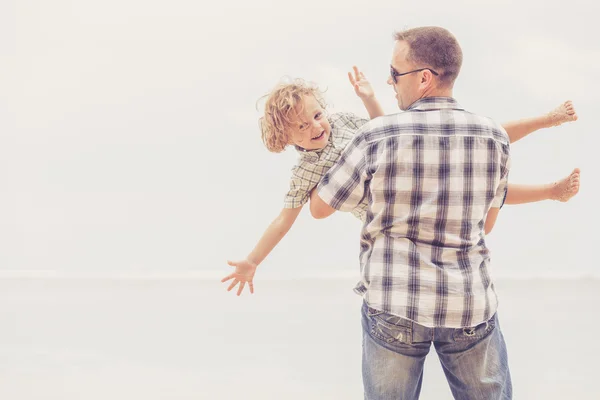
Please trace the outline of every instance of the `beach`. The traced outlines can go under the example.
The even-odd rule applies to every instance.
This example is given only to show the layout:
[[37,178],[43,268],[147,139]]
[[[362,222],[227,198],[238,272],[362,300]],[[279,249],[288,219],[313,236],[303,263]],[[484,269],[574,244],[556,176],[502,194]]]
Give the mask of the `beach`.
[[[14,400],[53,399],[300,399],[362,399],[361,358],[360,298],[352,292],[353,279],[256,280],[256,294],[238,297],[225,291],[225,285],[215,280],[197,279],[28,279],[0,279],[0,398]],[[600,302],[600,281],[591,279],[565,280],[505,280],[495,282],[500,301],[499,317],[508,348],[515,399],[597,399],[600,393],[595,382],[600,345],[592,335],[598,330],[597,307]],[[421,399],[452,399],[433,347],[426,361]]]

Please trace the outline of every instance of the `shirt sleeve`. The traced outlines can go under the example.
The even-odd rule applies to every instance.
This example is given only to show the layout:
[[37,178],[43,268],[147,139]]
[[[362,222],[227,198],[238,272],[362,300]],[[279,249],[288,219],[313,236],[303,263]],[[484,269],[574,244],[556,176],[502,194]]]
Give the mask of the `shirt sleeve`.
[[331,120],[336,127],[349,128],[352,132],[356,132],[365,124],[370,120],[365,118],[360,117],[355,114],[347,112],[341,112],[333,114]]
[[317,188],[318,193],[322,200],[337,210],[349,212],[356,208],[361,202],[365,194],[365,184],[367,180],[366,155],[366,143],[362,135],[358,134],[343,151],[338,161],[324,176]]
[[507,195],[508,185],[508,176],[510,168],[511,159],[508,150],[508,145],[504,150],[502,158],[501,175],[499,185],[496,191],[495,197],[492,201],[491,207],[496,208],[501,208],[504,204]]
[[308,202],[311,190],[317,186],[322,175],[318,173],[317,168],[306,168],[299,164],[292,169],[292,175],[290,181],[290,187],[284,198],[284,208],[297,208],[302,206]]

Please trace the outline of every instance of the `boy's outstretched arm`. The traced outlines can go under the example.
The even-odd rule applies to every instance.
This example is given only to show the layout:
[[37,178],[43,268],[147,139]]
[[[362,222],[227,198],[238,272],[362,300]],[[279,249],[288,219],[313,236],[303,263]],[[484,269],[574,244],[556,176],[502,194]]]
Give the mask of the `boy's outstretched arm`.
[[353,66],[354,76],[351,71],[348,74],[349,79],[357,95],[362,101],[369,114],[370,119],[385,115],[381,106],[375,96],[374,91],[370,83],[362,72],[355,66]]
[[513,121],[502,124],[510,139],[510,143],[513,143],[521,139],[534,131],[544,128],[561,125],[563,123],[577,120],[578,117],[571,101],[567,101],[548,113],[540,116]]
[[240,285],[237,292],[238,297],[242,293],[246,283],[248,283],[250,292],[254,294],[253,278],[257,267],[267,256],[287,233],[295,221],[301,210],[302,206],[295,208],[284,208],[276,218],[271,223],[265,231],[257,244],[250,254],[244,260],[236,261],[228,261],[229,265],[235,267],[235,271],[222,279],[221,282],[225,282],[229,280],[233,279],[227,290],[230,291],[239,283]]

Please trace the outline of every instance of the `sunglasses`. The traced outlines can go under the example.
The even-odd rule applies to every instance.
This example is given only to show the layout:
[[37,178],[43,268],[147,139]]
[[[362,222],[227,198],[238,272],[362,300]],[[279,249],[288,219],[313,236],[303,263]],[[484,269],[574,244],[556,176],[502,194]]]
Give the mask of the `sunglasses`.
[[396,71],[394,67],[390,65],[390,75],[392,79],[395,84],[397,83],[397,77],[398,77],[425,70],[429,70],[430,72],[436,76],[440,75],[437,72],[430,68],[423,68],[414,70],[404,73],[400,73]]

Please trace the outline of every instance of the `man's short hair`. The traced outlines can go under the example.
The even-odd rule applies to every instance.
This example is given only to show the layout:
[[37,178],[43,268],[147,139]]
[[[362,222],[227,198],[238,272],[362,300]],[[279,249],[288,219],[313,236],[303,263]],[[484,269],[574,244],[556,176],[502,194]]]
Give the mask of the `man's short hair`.
[[446,29],[439,27],[419,27],[394,33],[394,39],[400,41],[404,41],[408,43],[410,49],[407,56],[407,61],[412,62],[419,67],[430,67],[439,73],[439,78],[442,85],[452,87],[460,71],[462,63],[462,51],[455,37]]

